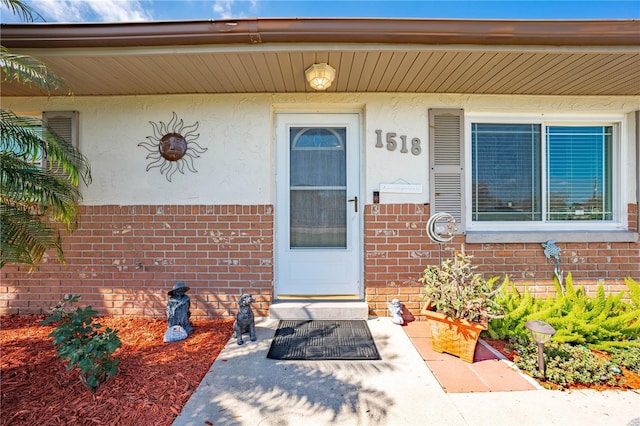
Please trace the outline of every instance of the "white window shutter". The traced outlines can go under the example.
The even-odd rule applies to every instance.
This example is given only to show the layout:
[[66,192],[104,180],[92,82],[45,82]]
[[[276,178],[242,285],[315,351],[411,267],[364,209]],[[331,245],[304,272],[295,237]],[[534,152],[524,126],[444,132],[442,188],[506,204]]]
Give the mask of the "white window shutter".
[[[77,149],[79,146],[78,137],[79,129],[79,113],[76,111],[45,111],[43,114],[43,121],[45,125],[56,133],[56,134],[72,144]],[[47,167],[46,159],[43,159],[43,167]],[[62,170],[58,172],[62,174]]]
[[429,109],[430,196],[431,214],[442,212],[450,213],[455,219],[458,232],[464,232],[464,219],[465,215],[464,206],[464,151],[463,146],[464,112],[460,109]]
[[78,111],[45,111],[43,114],[43,122],[58,135],[74,145],[74,147],[78,148]]

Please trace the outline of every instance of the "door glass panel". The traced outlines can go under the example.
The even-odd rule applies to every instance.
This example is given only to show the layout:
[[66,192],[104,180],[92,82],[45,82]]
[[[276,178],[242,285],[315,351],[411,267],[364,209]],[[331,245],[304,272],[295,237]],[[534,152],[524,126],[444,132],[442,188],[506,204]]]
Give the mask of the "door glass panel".
[[323,128],[291,127],[290,136],[290,248],[346,248],[347,219],[346,214],[346,128]]

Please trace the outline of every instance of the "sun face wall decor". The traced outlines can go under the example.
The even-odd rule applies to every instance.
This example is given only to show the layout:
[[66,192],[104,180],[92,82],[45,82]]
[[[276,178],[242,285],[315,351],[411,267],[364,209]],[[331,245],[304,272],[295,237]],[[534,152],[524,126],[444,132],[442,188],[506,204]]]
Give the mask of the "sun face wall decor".
[[159,124],[150,121],[153,131],[153,136],[147,136],[148,142],[142,142],[137,144],[150,152],[146,157],[146,159],[154,160],[146,166],[146,172],[153,168],[159,167],[161,174],[165,175],[166,179],[170,182],[173,175],[177,170],[184,175],[184,166],[193,173],[197,172],[193,163],[193,158],[199,158],[201,154],[208,150],[200,146],[195,142],[201,134],[195,134],[200,123],[196,122],[192,125],[186,127],[182,119],[178,120],[177,114],[174,112],[171,120],[166,124],[160,120]]

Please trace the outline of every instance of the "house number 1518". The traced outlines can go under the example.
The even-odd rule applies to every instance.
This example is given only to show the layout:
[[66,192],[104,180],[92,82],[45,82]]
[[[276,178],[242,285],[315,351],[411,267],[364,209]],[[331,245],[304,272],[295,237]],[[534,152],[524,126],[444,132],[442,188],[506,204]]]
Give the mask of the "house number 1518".
[[[409,152],[407,144],[407,135],[402,135],[398,136],[395,132],[387,132],[385,136],[386,148],[390,151],[395,151],[400,143],[400,152],[405,153]],[[411,139],[410,145],[410,150],[412,154],[418,156],[421,152],[420,139],[416,137]],[[383,148],[384,146],[382,135],[382,130],[375,130],[376,136],[376,148]],[[400,142],[395,138],[399,138]]]

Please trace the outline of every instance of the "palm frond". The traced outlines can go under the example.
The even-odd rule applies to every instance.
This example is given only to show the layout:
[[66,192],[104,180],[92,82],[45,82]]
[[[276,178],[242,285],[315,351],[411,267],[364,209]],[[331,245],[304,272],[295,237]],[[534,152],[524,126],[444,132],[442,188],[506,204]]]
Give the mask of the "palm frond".
[[26,159],[34,160],[40,156],[45,159],[49,170],[56,174],[66,176],[72,184],[79,185],[80,178],[86,186],[90,184],[92,179],[88,160],[66,140],[58,135],[44,124],[41,119],[34,117],[25,117],[17,116],[11,111],[0,109],[0,152],[14,153]]
[[17,116],[10,111],[0,109],[0,151],[14,153],[20,157],[33,159],[34,161],[40,157],[44,148],[41,138],[42,121],[33,117],[23,117]]
[[44,90],[49,94],[55,91],[66,89],[68,94],[70,94],[69,87],[63,79],[59,77],[44,63],[37,59],[27,55],[22,55],[13,53],[8,49],[0,45],[0,68],[2,75],[2,81],[11,81],[30,86],[34,86]]
[[49,170],[58,174],[62,173],[70,178],[70,182],[74,185],[79,185],[80,178],[85,185],[89,185],[92,180],[89,161],[73,145],[58,135],[48,127],[43,125],[42,132],[42,138],[44,142],[45,150],[44,154],[48,165]]
[[[7,263],[21,263],[33,266],[38,265],[47,249],[55,249],[59,260],[64,260],[61,243],[61,236],[55,223],[64,224],[69,231],[75,230],[78,226],[80,191],[77,185],[80,176],[87,185],[91,180],[90,167],[87,159],[74,149],[73,145],[57,135],[43,124],[41,120],[33,117],[18,117],[12,111],[0,110],[0,204],[1,214],[0,267]],[[38,161],[44,158],[48,167],[43,168]]]
[[20,263],[34,266],[38,264],[48,249],[52,248],[56,250],[58,259],[64,261],[60,232],[44,223],[38,217],[16,207],[0,204],[0,219],[2,226],[0,230],[0,268],[8,263]]
[[14,15],[18,15],[22,20],[30,22],[40,19],[44,21],[44,18],[37,12],[32,8],[20,0],[2,0],[2,2]]
[[53,220],[64,223],[69,230],[76,228],[78,211],[77,201],[80,197],[80,190],[63,175],[51,172],[41,168],[36,164],[31,164],[10,153],[0,152],[0,196],[3,204],[14,206],[48,216]]
[[[21,263],[35,266],[41,261],[47,249],[55,249],[59,260],[64,261],[59,223],[65,224],[68,230],[76,229],[78,223],[79,211],[78,201],[81,197],[78,185],[80,178],[86,184],[91,183],[90,163],[74,146],[49,128],[38,118],[17,116],[11,111],[0,109],[0,224],[0,268],[9,263]],[[60,89],[68,89],[67,84],[44,63],[33,57],[14,53],[0,45],[0,80],[36,87],[50,93]],[[28,21],[41,16],[21,0],[1,0],[3,4],[15,14]]]

